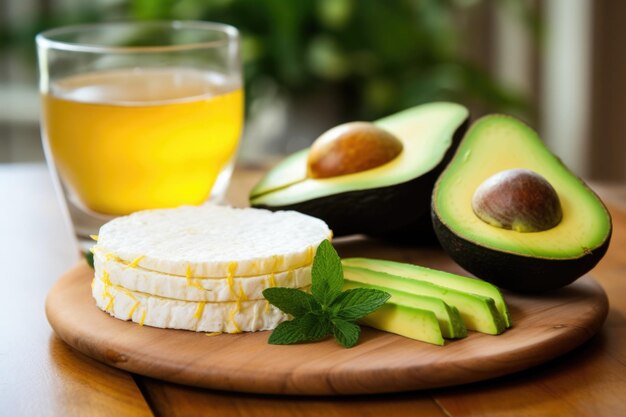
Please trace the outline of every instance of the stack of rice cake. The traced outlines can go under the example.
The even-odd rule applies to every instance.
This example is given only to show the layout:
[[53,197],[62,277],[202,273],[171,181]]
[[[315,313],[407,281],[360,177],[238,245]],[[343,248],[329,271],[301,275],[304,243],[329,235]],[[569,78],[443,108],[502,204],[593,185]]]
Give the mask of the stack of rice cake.
[[270,330],[289,317],[263,299],[262,290],[275,286],[307,289],[311,283],[311,265],[316,248],[322,241],[331,237],[331,232],[325,223],[318,219],[292,211],[273,212],[257,209],[242,209],[209,205],[197,207],[187,206],[174,209],[149,210],[114,219],[102,227],[93,248],[95,275],[92,285],[92,294],[100,308],[116,318],[156,327],[182,329],[212,333]]

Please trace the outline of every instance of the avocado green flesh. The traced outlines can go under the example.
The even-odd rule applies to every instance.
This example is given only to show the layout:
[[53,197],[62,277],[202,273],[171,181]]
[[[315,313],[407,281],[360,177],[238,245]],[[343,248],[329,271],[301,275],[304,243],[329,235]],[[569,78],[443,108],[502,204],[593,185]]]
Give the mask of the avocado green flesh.
[[356,267],[344,266],[344,277],[348,280],[366,284],[382,286],[380,281],[384,278],[384,287],[416,294],[438,298],[451,306],[457,308],[467,329],[489,334],[499,334],[504,331],[505,325],[492,299],[478,295],[466,293],[443,287],[426,282]]
[[[605,243],[611,233],[611,220],[606,208],[594,193],[578,178],[573,174],[547,149],[533,130],[517,120],[506,116],[495,115],[485,117],[476,122],[466,135],[452,160],[438,181],[433,196],[433,212],[446,228],[461,238],[480,246],[499,251],[527,257],[549,259],[574,259],[584,256]],[[557,226],[541,232],[523,233],[492,226],[479,219],[473,212],[471,202],[474,191],[487,178],[501,171],[516,168],[524,168],[532,170],[544,177],[555,189],[561,203],[563,218]]]
[[307,175],[307,166],[306,162],[308,156],[309,148],[306,148],[292,154],[287,157],[269,171],[267,173],[259,183],[255,186],[251,192],[251,197],[259,197],[265,194],[283,189],[295,184],[299,183],[305,180]]
[[[384,276],[381,276],[381,285],[374,285],[356,282],[348,280],[344,280],[344,289],[365,288],[375,289],[388,292],[391,296],[389,303],[401,305],[421,310],[431,311],[435,314],[440,326],[441,334],[446,338],[464,338],[467,334],[467,330],[457,309],[449,306],[441,300],[431,297],[418,295],[384,287]],[[400,316],[397,320],[404,320],[405,316]]]
[[387,302],[381,308],[358,321],[362,324],[384,331],[396,334],[416,340],[422,341],[437,345],[443,345],[444,341],[437,318],[433,312],[419,309],[399,304]]
[[383,187],[403,183],[419,177],[435,168],[442,160],[452,143],[453,135],[468,117],[468,111],[465,107],[452,103],[439,102],[417,106],[376,121],[375,124],[395,135],[403,144],[403,150],[395,159],[383,165],[366,171],[326,179],[312,179],[306,177],[308,149],[301,150],[285,159],[269,172],[251,191],[251,205],[278,206],[287,205],[345,192]]
[[501,317],[507,327],[511,327],[512,323],[509,312],[501,292],[497,287],[487,282],[480,280],[461,276],[420,266],[390,261],[365,258],[346,258],[341,260],[344,266],[358,267],[412,279],[420,280],[444,287],[479,295],[493,299]]

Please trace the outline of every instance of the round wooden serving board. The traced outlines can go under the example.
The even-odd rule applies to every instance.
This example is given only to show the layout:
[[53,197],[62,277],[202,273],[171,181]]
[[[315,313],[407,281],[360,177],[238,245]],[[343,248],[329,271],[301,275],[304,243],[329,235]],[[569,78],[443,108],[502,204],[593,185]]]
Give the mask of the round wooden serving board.
[[602,288],[590,277],[585,276],[566,288],[547,295],[525,296],[504,293],[514,321],[513,327],[498,337],[471,332],[467,338],[448,342],[442,348],[365,327],[357,347],[343,349],[331,339],[315,343],[286,346],[268,345],[267,340],[270,332],[212,336],[188,331],[153,328],[115,319],[97,308],[90,294],[90,285],[93,272],[87,265],[79,265],[62,276],[48,295],[46,309],[48,320],[58,335],[71,346],[89,356],[110,365],[135,373],[178,383],[216,389],[261,393],[305,395],[335,395],[403,391],[454,385],[487,379],[522,370],[547,361],[575,348],[599,330],[608,312],[608,300]]

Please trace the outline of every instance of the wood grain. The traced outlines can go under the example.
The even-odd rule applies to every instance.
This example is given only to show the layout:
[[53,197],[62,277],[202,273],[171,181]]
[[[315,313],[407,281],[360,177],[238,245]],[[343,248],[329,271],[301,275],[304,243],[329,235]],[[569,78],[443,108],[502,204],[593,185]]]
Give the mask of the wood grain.
[[[587,343],[569,354],[540,366],[509,376],[459,387],[399,394],[373,395],[343,398],[316,398],[265,396],[214,391],[178,385],[148,378],[136,377],[156,415],[163,416],[217,415],[221,417],[273,415],[316,416],[322,415],[363,416],[371,415],[460,417],[481,415],[498,416],[546,416],[565,415],[599,417],[626,416],[626,386],[621,375],[626,374],[626,221],[625,185],[594,187],[609,205],[614,221],[614,236],[607,255],[591,273],[607,292],[611,308],[603,330]],[[44,297],[53,282],[77,260],[73,238],[64,225],[46,169],[41,165],[14,165],[0,168],[0,191],[4,199],[0,204],[0,260],[2,267],[0,302],[0,328],[3,338],[0,344],[0,414],[10,416],[71,416],[112,415],[119,416],[148,415],[149,411],[128,374],[97,363],[71,349],[52,334],[43,311]],[[258,179],[260,171],[236,171],[229,200],[240,205],[250,185]],[[428,259],[432,251],[419,248],[390,247],[383,255],[392,259]],[[344,249],[345,253],[373,247],[371,243],[362,242]],[[438,404],[428,400],[432,393]],[[101,390],[100,386],[107,386],[113,391]]]
[[426,393],[350,396],[346,397],[274,396],[212,391],[144,378],[141,383],[148,396],[152,399],[154,408],[163,411],[165,415],[172,417],[218,416],[257,417],[286,417],[290,416],[307,417],[343,417],[350,416],[369,417],[394,416],[447,417]]
[[[50,292],[46,304],[46,313],[50,323],[59,336],[70,345],[89,356],[119,368],[143,375],[179,383],[215,389],[262,393],[302,395],[325,395],[393,392],[445,386],[482,380],[518,371],[542,363],[568,351],[590,338],[601,326],[608,310],[607,299],[602,289],[590,277],[583,277],[571,286],[547,295],[535,296],[505,295],[514,323],[514,328],[497,337],[476,333],[470,334],[467,338],[446,343],[444,348],[365,328],[358,345],[351,349],[342,349],[331,339],[316,343],[287,346],[274,346],[267,343],[268,332],[263,332],[207,337],[202,333],[154,328],[114,319],[98,309],[90,295],[91,269],[82,264],[63,275]],[[431,257],[452,264],[444,254]]]
[[148,416],[152,414],[139,390],[130,375],[97,362],[73,350],[54,335],[45,319],[44,302],[46,294],[59,275],[79,259],[75,243],[61,216],[45,166],[25,166],[6,168],[0,166],[0,188],[3,198],[0,208],[0,263],[2,267],[0,304],[0,416]]

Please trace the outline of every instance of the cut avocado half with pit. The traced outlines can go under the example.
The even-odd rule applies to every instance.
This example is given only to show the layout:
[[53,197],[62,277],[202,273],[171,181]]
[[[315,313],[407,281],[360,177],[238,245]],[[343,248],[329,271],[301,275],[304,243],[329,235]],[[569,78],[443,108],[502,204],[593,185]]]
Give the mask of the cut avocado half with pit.
[[[441,245],[456,262],[471,273],[500,287],[521,292],[535,292],[555,289],[567,285],[594,267],[606,252],[610,240],[612,227],[609,213],[599,198],[555,156],[545,147],[535,131],[521,122],[509,116],[491,115],[478,120],[467,133],[452,160],[440,177],[434,189],[432,201],[432,215],[433,225]],[[561,207],[562,217],[557,225],[546,230],[526,233],[495,226],[480,219],[472,207],[472,200],[477,188],[493,175],[515,169],[529,170],[543,177],[556,191]]]
[[428,214],[432,189],[436,179],[450,159],[468,124],[468,109],[455,103],[439,102],[417,106],[376,121],[374,124],[396,136],[402,142],[403,148],[399,155],[389,162],[368,170],[334,177],[314,179],[307,177],[307,157],[310,149],[302,150],[288,157],[271,170],[251,191],[250,202],[253,207],[275,210],[295,210],[326,220],[336,236],[357,233],[363,233],[375,235],[394,234],[402,231],[426,229],[432,231]]
[[509,312],[502,294],[497,287],[487,282],[446,272],[415,265],[378,259],[362,258],[346,258],[341,260],[344,267],[349,266],[367,269],[374,271],[382,272],[407,278],[420,280],[444,287],[479,295],[493,299],[502,319],[507,327],[511,327],[512,324]]
[[467,329],[494,335],[501,334],[505,330],[505,325],[492,299],[487,297],[463,292],[417,280],[356,267],[343,266],[345,279],[365,284],[376,285],[391,289],[438,298],[450,305],[457,308]]
[[[424,310],[433,312],[438,320],[442,335],[446,338],[464,338],[467,334],[467,330],[457,309],[448,305],[440,299],[435,298],[384,287],[385,281],[385,275],[380,275],[380,285],[376,285],[357,282],[346,279],[344,282],[344,289],[363,288],[375,289],[387,292],[392,296],[387,303],[397,304],[416,309]],[[397,328],[407,328],[411,326],[410,317],[415,317],[415,313],[408,316],[400,314],[393,320],[403,321],[403,323],[396,323]]]

